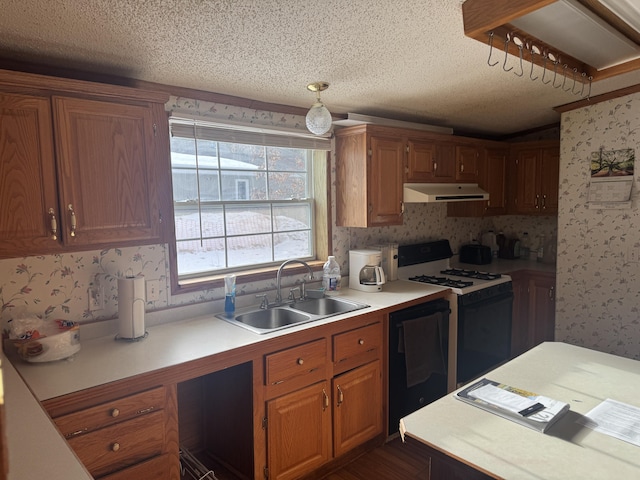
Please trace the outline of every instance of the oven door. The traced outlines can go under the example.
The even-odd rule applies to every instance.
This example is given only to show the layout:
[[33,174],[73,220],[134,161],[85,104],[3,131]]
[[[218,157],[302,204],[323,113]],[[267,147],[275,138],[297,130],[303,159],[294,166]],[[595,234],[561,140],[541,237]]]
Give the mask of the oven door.
[[503,292],[495,296],[480,295],[476,297],[472,294],[460,296],[458,304],[457,374],[457,384],[463,384],[478,377],[506,361],[510,358],[513,294],[510,288],[508,292]]

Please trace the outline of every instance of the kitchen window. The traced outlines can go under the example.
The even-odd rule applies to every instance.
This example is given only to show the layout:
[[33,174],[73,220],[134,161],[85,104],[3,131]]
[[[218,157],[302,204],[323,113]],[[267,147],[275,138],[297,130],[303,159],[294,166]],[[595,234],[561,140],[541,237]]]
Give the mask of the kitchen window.
[[313,172],[313,164],[320,159],[326,161],[329,139],[310,136],[299,132],[295,134],[252,127],[219,124],[187,119],[170,118],[175,243],[171,247],[172,270],[176,271],[179,285],[211,279],[229,272],[239,272],[274,266],[289,258],[316,259],[316,231]]

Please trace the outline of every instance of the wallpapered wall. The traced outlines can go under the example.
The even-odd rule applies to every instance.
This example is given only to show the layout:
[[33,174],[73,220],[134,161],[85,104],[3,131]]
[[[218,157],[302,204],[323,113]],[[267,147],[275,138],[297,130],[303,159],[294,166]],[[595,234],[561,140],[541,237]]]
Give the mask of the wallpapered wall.
[[631,249],[640,250],[640,216],[637,171],[634,177],[631,209],[597,210],[588,208],[588,191],[590,179],[590,155],[601,148],[605,150],[635,149],[636,159],[640,149],[640,93],[626,96],[562,114],[561,135],[560,197],[558,223],[558,255],[556,339],[640,360],[640,263],[630,261],[628,255]]
[[[117,278],[128,273],[145,276],[146,280],[160,280],[161,285],[159,301],[147,302],[147,312],[190,304],[221,299],[224,295],[223,289],[213,289],[176,296],[169,294],[169,279],[168,249],[166,245],[152,245],[52,255],[0,260],[0,319],[5,327],[8,320],[22,313],[41,315],[46,318],[59,318],[85,322],[105,320],[117,316]],[[479,219],[446,218],[446,204],[411,204],[407,206],[403,226],[364,229],[332,226],[333,253],[341,264],[343,275],[348,272],[348,251],[375,243],[390,242],[405,244],[443,238],[450,239],[454,251],[486,230],[504,231],[507,235],[519,236],[526,230],[533,240],[540,234],[548,236],[556,233],[556,219],[548,217],[529,217],[513,216]],[[304,117],[261,111],[172,97],[166,107],[175,112],[222,120],[305,129]],[[275,279],[238,285],[239,302],[244,295],[247,302],[253,302],[255,293],[275,289]],[[100,310],[89,310],[88,287],[99,287],[104,293],[104,308]],[[335,171],[332,170],[332,192],[333,218],[335,218]],[[283,279],[283,287],[300,280],[301,275]]]

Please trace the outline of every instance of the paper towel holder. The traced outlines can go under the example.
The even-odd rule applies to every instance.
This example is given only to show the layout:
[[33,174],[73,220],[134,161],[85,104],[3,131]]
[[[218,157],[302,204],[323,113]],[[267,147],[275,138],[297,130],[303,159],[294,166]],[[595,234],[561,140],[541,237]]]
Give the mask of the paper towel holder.
[[[116,341],[137,342],[147,337],[148,333],[144,325],[144,315],[146,302],[145,293],[145,282],[143,276],[134,277],[132,270],[128,268],[124,278],[121,278],[118,283],[119,297],[119,321],[127,320],[130,314],[131,325],[125,324],[125,330],[131,329],[131,336],[126,335],[129,332],[123,333],[122,326],[114,338]],[[142,281],[142,290],[127,292],[135,298],[130,298],[126,308],[127,314],[125,318],[122,317],[122,313],[120,309],[121,295],[121,289],[125,281],[133,280],[134,278],[138,281]],[[135,320],[135,305],[142,301],[141,312],[142,310],[142,328],[137,331],[143,330],[145,332],[142,335],[134,336],[136,331]],[[133,288],[135,289],[135,283]]]

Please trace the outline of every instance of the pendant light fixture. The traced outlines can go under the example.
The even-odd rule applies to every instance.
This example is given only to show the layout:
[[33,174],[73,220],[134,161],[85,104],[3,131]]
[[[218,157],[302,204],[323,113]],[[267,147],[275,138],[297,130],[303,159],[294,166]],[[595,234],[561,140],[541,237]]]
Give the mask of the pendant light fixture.
[[307,89],[313,92],[316,92],[316,102],[311,107],[306,116],[306,124],[309,131],[316,135],[323,135],[331,129],[332,121],[331,113],[329,111],[322,102],[320,98],[320,92],[326,90],[330,85],[326,82],[316,82],[307,85]]

